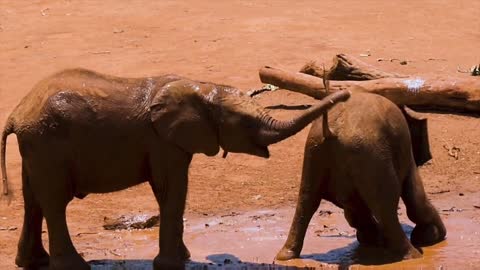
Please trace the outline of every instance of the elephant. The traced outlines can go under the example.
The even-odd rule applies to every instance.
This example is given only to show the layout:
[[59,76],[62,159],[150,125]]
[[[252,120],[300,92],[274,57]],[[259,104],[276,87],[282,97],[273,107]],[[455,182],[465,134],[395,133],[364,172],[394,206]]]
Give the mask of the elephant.
[[[121,190],[145,182],[149,183],[161,209],[160,214],[159,252],[153,262],[154,269],[182,269],[190,254],[183,241],[183,219],[188,183],[188,169],[194,153],[202,153],[208,156],[215,156],[221,148],[227,152],[244,153],[265,158],[270,157],[268,146],[294,135],[323,113],[338,103],[347,100],[351,94],[347,91],[333,94],[320,102],[308,111],[291,120],[281,121],[272,117],[249,97],[234,87],[198,81],[175,75],[138,78],[125,78],[108,75],[85,69],[79,68],[60,71],[38,82],[20,102],[8,118],[2,135],[1,152],[4,194],[8,194],[5,159],[7,135],[16,134],[22,159],[22,184],[25,207],[24,220],[15,261],[18,266],[30,268],[48,264],[51,269],[90,269],[89,265],[77,252],[70,238],[66,221],[66,206],[75,197],[81,199],[91,193],[105,193]],[[48,229],[50,255],[45,250],[41,242],[42,221],[45,216]]]
[[[415,247],[429,245],[442,241],[446,235],[446,229],[437,211],[427,197],[417,167],[431,159],[428,139],[427,120],[407,107],[400,107],[380,95],[353,92],[349,100],[332,108],[328,113],[327,128],[331,128],[333,136],[325,136],[323,115],[313,122],[305,145],[302,178],[295,212],[286,242],[276,256],[276,260],[287,260],[299,257],[302,249],[307,227],[313,215],[319,207],[322,198],[344,210],[344,215],[349,225],[356,229],[356,237],[361,246],[375,246],[383,248],[394,260],[398,260],[422,257],[421,253]],[[408,218],[416,225],[412,232],[410,242],[402,229],[397,213],[400,196],[405,204]]]

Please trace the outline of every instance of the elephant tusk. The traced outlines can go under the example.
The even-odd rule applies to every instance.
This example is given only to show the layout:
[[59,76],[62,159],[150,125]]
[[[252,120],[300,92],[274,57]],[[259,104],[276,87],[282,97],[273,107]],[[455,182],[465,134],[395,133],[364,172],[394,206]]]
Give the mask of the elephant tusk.
[[227,157],[228,153],[228,152],[224,150],[222,157],[223,158],[225,159]]

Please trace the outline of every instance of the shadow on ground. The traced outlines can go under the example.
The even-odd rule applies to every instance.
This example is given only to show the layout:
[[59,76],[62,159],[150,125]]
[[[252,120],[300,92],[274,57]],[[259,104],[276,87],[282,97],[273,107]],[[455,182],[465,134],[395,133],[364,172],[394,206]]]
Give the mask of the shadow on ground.
[[[303,267],[279,265],[272,263],[263,263],[243,262],[235,256],[230,254],[213,254],[206,257],[209,262],[187,262],[185,269],[189,270],[249,270],[253,269],[258,270],[285,270],[316,269],[313,267],[309,267],[301,266]],[[152,269],[152,260],[94,260],[89,262],[89,263],[93,270],[118,270],[122,269],[135,270],[148,270]]]

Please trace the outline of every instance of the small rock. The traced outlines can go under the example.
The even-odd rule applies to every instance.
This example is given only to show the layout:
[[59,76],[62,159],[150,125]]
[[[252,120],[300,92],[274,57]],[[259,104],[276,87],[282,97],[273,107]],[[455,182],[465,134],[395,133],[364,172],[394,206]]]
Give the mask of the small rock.
[[160,216],[156,215],[149,217],[147,215],[143,215],[125,216],[123,215],[118,218],[112,219],[104,216],[104,223],[103,228],[107,230],[123,230],[140,229],[144,229],[151,228],[155,226],[159,226],[159,217]]
[[454,207],[452,207],[448,209],[444,209],[441,211],[446,212],[462,212],[463,210],[464,209],[459,209],[453,206]]
[[239,215],[239,213],[237,212],[231,212],[231,213],[223,215],[220,216],[223,217],[231,217],[229,216],[233,217]]
[[366,53],[362,53],[358,55],[361,57],[367,57],[371,56],[371,54],[370,50],[367,50]]
[[263,196],[259,195],[255,195],[253,198],[253,199],[258,200]]
[[329,210],[320,210],[319,213],[320,216],[330,216],[333,212]]
[[13,231],[17,230],[17,227],[13,226],[8,226],[10,227],[0,227],[0,231]]
[[45,8],[41,10],[41,15],[44,16],[48,15],[47,11],[51,10],[49,8]]

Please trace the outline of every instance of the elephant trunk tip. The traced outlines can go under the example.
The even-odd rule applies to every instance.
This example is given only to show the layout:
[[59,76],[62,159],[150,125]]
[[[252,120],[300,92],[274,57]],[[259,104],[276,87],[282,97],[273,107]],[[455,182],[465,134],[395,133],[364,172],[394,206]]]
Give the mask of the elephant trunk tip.
[[268,145],[276,143],[289,137],[297,133],[322,114],[326,113],[328,109],[332,108],[336,103],[347,101],[350,97],[350,92],[346,90],[342,90],[331,94],[324,98],[317,104],[295,119],[288,121],[279,121],[270,117],[263,117],[262,122],[267,126],[260,137],[263,145]]

